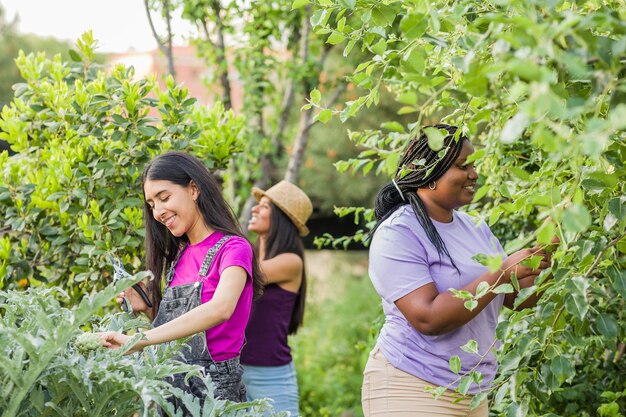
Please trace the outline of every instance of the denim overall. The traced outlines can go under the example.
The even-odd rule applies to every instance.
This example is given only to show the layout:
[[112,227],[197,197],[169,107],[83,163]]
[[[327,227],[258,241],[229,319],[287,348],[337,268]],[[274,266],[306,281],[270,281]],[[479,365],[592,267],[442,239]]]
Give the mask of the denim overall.
[[[246,390],[242,379],[243,369],[239,361],[239,356],[220,362],[215,362],[212,358],[206,344],[206,337],[205,332],[200,332],[191,337],[175,359],[190,364],[201,365],[204,369],[205,374],[209,374],[214,385],[214,397],[239,402],[246,402]],[[214,246],[209,249],[204,259],[195,283],[187,284],[171,287],[170,284],[174,276],[174,270],[184,249],[180,251],[169,269],[167,275],[167,285],[156,317],[152,323],[156,327],[168,322],[180,316],[201,304],[202,283],[208,273],[214,257],[221,247],[231,236],[225,235]],[[201,399],[201,404],[206,394],[205,386],[199,378],[195,377],[191,378],[185,383],[184,379],[186,374],[182,373],[168,377],[168,381],[174,386],[192,394]],[[181,401],[173,396],[170,400],[177,409],[184,409]]]

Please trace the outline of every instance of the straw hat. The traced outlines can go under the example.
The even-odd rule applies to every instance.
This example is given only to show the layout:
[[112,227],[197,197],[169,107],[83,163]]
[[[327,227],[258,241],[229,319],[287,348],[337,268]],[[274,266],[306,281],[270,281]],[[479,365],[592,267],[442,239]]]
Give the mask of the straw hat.
[[310,232],[305,224],[312,212],[312,203],[306,194],[297,186],[287,181],[283,180],[265,191],[255,187],[252,188],[252,194],[258,202],[264,195],[268,198],[288,216],[298,229],[300,236],[305,236]]

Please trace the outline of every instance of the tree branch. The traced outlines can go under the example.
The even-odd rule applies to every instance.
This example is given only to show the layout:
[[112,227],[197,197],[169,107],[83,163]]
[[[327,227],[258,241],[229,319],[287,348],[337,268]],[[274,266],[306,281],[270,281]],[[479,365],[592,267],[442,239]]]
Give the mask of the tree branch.
[[626,232],[625,232],[620,235],[614,239],[604,248],[598,254],[594,260],[593,264],[592,264],[588,270],[584,275],[585,277],[589,277],[595,268],[596,268],[605,252],[611,247],[614,246],[622,239],[626,236]]
[[167,44],[161,39],[156,30],[152,17],[149,4],[149,0],[144,0],[144,5],[148,19],[149,25],[153,36],[157,43],[159,50],[165,55],[168,62],[168,71],[173,77],[175,76],[172,47],[172,40],[171,19],[169,9],[169,0],[164,0],[163,5],[165,18],[166,20],[168,35],[168,39]]
[[[347,83],[342,83],[342,85],[336,89],[335,93],[333,95],[329,101],[326,105],[326,107],[331,107],[336,103],[340,96],[344,93],[347,88]],[[317,123],[317,121],[311,121],[305,128],[310,129],[313,125]]]

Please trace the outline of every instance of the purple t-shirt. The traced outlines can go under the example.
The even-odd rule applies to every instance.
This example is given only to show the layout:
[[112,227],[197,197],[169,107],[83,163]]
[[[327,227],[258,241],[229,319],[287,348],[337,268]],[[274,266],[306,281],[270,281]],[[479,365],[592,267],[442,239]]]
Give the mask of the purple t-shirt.
[[[252,282],[252,269],[253,249],[246,239],[233,235],[223,245],[215,256],[206,278],[203,281],[201,301],[203,304],[212,299],[223,271],[227,268],[233,266],[240,266],[247,272],[248,278],[232,316],[225,322],[206,330],[207,347],[214,361],[218,362],[233,358],[239,355],[244,341],[244,333],[249,318],[253,293]],[[177,264],[171,286],[193,283],[197,281],[200,268],[208,250],[225,235],[220,232],[216,231],[197,244],[187,246]]]
[[[445,386],[460,378],[449,369],[449,359],[457,354],[461,360],[461,376],[475,368],[485,376],[480,387],[473,382],[468,392],[474,394],[488,388],[498,369],[493,347],[498,316],[504,300],[504,294],[499,295],[469,322],[457,329],[441,335],[431,336],[422,334],[413,327],[395,305],[396,301],[414,290],[432,282],[440,293],[452,288],[460,289],[489,270],[472,258],[475,254],[495,255],[500,253],[506,256],[501,245],[484,222],[477,225],[467,213],[453,211],[453,222],[443,224],[432,219],[433,223],[460,271],[460,275],[445,254],[440,256],[416,218],[411,205],[404,205],[381,224],[374,235],[369,252],[369,273],[371,281],[382,299],[385,322],[378,339],[378,345],[389,362],[399,369],[434,384]],[[480,354],[485,357],[463,351],[460,347],[470,340],[477,341]]]

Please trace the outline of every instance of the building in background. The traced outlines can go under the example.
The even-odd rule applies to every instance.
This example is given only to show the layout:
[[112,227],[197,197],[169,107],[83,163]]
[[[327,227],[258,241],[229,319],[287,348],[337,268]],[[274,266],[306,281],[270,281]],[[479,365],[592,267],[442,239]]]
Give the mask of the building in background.
[[[202,59],[197,56],[196,47],[190,46],[173,46],[173,52],[176,84],[182,83],[188,88],[190,96],[195,97],[200,105],[211,105],[221,97],[221,88],[218,81],[212,79],[212,75],[210,70]],[[150,51],[130,51],[123,53],[110,54],[106,62],[111,65],[121,64],[134,67],[136,81],[156,73],[159,86],[165,89],[165,79],[168,73],[167,59],[158,48]],[[232,105],[235,112],[241,108],[243,101],[243,87],[240,81],[234,78],[231,82]],[[231,75],[236,75],[236,71],[229,71]]]

